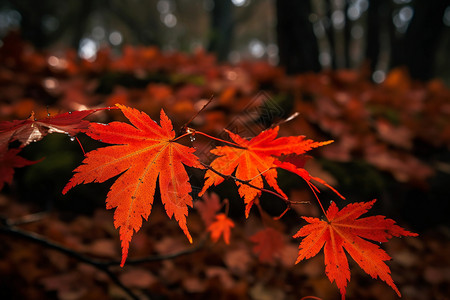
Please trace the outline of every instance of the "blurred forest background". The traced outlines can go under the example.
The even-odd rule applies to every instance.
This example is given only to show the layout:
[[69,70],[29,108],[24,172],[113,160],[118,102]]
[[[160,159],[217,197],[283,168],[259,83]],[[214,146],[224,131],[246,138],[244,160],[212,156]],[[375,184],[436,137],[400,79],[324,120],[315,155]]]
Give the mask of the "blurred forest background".
[[341,68],[361,68],[365,63],[369,64],[374,82],[382,82],[390,68],[406,65],[413,78],[427,80],[433,77],[445,78],[448,85],[450,76],[450,2],[446,0],[415,1],[411,0],[326,0],[304,1],[262,0],[258,1],[246,0],[134,0],[130,1],[110,0],[70,0],[62,2],[54,0],[40,1],[38,6],[31,0],[1,0],[0,5],[0,37],[4,37],[11,29],[19,29],[23,37],[38,48],[56,51],[70,47],[78,50],[80,57],[93,60],[98,50],[104,46],[111,47],[119,53],[123,45],[153,45],[167,51],[180,51],[191,52],[200,47],[215,53],[220,61],[237,62],[250,59],[266,60],[272,64],[282,63],[290,73]]
[[[395,219],[402,226],[420,233],[417,239],[396,239],[384,246],[392,256],[392,274],[405,299],[450,299],[450,218],[450,191],[450,0],[64,0],[0,0],[0,121],[28,119],[32,110],[39,119],[62,112],[100,107],[121,103],[144,111],[156,120],[162,107],[178,128],[198,112],[213,94],[214,100],[191,123],[192,127],[208,134],[225,138],[223,127],[249,138],[296,112],[301,113],[297,118],[281,125],[280,136],[303,135],[318,141],[333,139],[333,144],[314,151],[305,168],[313,175],[324,179],[347,197],[349,202],[379,199],[372,212]],[[160,256],[188,249],[188,256],[118,268],[112,263],[113,276],[102,267],[93,267],[42,246],[7,235],[0,245],[0,299],[126,299],[122,283],[144,299],[212,299],[298,299],[302,296],[313,295],[326,299],[341,299],[336,288],[324,277],[323,256],[300,266],[294,266],[298,242],[288,238],[298,229],[300,216],[321,216],[313,194],[298,177],[279,171],[280,186],[292,201],[310,201],[313,205],[295,205],[282,219],[280,228],[283,244],[262,259],[250,237],[263,227],[254,210],[246,222],[236,221],[229,246],[207,242],[190,248],[175,222],[169,221],[160,204],[155,206],[149,220],[131,242],[130,257]],[[34,232],[87,256],[112,262],[119,257],[120,242],[112,221],[112,212],[105,210],[104,200],[110,183],[81,186],[62,197],[61,191],[84,156],[74,138],[61,134],[49,134],[42,141],[25,146],[20,155],[30,160],[46,159],[34,165],[15,169],[14,180],[0,192],[1,231],[9,224]],[[347,299],[397,299],[384,283],[372,280],[357,268],[353,268]],[[232,182],[225,182],[209,197],[218,202],[230,199],[229,215],[236,220],[243,220],[243,205]],[[207,231],[195,209],[189,213],[189,227],[196,242]],[[284,211],[285,204],[264,194],[260,203],[273,217]],[[125,120],[120,113],[103,111],[95,114],[90,120],[104,122]],[[206,160],[211,159],[209,142],[197,137],[191,143]],[[80,133],[78,137],[87,152],[102,145]],[[202,174],[195,174],[189,179],[195,192],[202,188]],[[335,198],[334,194],[324,189],[319,196],[324,204]],[[208,200],[195,197],[196,203]]]

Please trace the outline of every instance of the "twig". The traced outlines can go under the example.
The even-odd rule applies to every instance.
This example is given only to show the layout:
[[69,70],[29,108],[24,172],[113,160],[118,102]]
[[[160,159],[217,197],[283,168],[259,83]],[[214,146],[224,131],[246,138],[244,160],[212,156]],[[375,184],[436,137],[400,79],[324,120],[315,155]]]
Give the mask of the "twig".
[[48,213],[46,212],[39,212],[37,213],[29,214],[16,219],[17,220],[11,221],[10,220],[7,224],[15,226],[32,223],[35,222],[42,220]]
[[249,180],[243,180],[231,175],[226,175],[216,170],[209,165],[202,162],[200,162],[206,169],[210,170],[220,176],[226,179],[231,179],[246,185],[252,188],[259,190],[259,191],[269,193],[281,199],[286,203],[290,203],[290,201],[286,198],[279,194],[273,191],[264,188],[260,188],[250,183]]
[[298,112],[296,112],[294,113],[287,118],[271,125],[270,128],[274,128],[281,125],[282,124],[286,123],[294,119],[301,114]]
[[[120,265],[120,261],[108,261],[91,258],[73,250],[49,240],[38,234],[21,229],[17,227],[7,219],[3,217],[0,217],[0,232],[22,238],[43,246],[57,251],[84,263],[92,266],[104,273],[132,299],[139,300],[139,297],[119,280],[117,276],[110,270],[110,267]],[[138,264],[147,262],[167,260],[193,253],[205,246],[206,237],[199,242],[197,246],[171,254],[159,255],[154,255],[146,257],[127,260],[127,264]]]
[[[204,238],[194,247],[193,247],[173,253],[167,254],[157,255],[153,255],[141,258],[127,259],[126,265],[134,265],[149,262],[168,260],[176,258],[182,256],[186,255],[191,254],[199,250],[205,246],[206,238]],[[106,262],[103,265],[110,266],[120,265],[121,261],[117,260],[118,261]]]
[[108,275],[109,278],[127,294],[134,300],[139,300],[139,297],[136,295],[118,279],[116,275],[110,270],[106,264],[98,260],[87,257],[79,253],[61,245],[48,240],[41,236],[35,233],[23,230],[14,226],[8,224],[8,221],[4,219],[1,226],[0,231],[1,232],[22,238],[26,239],[33,242],[52,249],[92,266],[99,270]]
[[224,143],[229,144],[237,148],[242,149],[244,148],[242,146],[237,144],[233,142],[228,141],[218,138],[215,137],[207,134],[200,131],[195,131],[197,130],[191,129],[189,127],[191,135],[192,134],[199,134],[211,139]]
[[190,120],[183,125],[180,130],[181,133],[185,133],[188,126],[207,106],[211,103],[214,98],[214,95],[211,95],[211,97],[209,99],[197,113],[192,116]]

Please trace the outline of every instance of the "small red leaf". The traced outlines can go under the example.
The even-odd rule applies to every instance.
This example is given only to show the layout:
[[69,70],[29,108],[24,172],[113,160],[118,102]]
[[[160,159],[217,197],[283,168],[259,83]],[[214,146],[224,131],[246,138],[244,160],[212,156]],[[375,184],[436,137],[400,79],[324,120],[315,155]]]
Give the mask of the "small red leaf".
[[34,164],[39,161],[30,161],[22,157],[18,156],[18,153],[22,150],[19,148],[16,149],[11,149],[3,151],[0,151],[0,190],[4,189],[3,188],[5,183],[11,184],[13,178],[14,172],[14,168],[22,167]]
[[197,201],[194,205],[197,210],[199,213],[205,225],[208,226],[212,223],[213,223],[217,212],[222,208],[219,197],[216,193],[211,193],[208,195],[206,194],[202,196],[203,201]]

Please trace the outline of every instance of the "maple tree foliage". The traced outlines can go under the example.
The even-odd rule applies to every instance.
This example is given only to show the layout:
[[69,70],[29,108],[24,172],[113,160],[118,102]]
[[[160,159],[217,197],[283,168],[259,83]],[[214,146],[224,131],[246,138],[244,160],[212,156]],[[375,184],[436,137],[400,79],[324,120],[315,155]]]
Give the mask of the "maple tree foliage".
[[379,278],[384,281],[400,296],[401,295],[390,275],[390,270],[384,261],[391,260],[390,256],[376,244],[368,241],[385,242],[392,237],[411,236],[417,236],[417,234],[406,230],[397,225],[392,219],[387,219],[382,215],[358,218],[372,207],[376,200],[366,202],[349,204],[340,211],[334,201],[326,212],[326,220],[309,217],[303,217],[309,224],[305,225],[295,234],[294,238],[304,237],[299,246],[299,253],[296,263],[314,256],[323,248],[325,256],[325,272],[331,282],[336,282],[343,299],[345,299],[346,287],[350,277],[349,265],[344,250],[354,259],[361,268],[373,278]]
[[[234,142],[236,146],[219,146],[209,151],[213,154],[219,156],[210,163],[211,168],[219,172],[224,175],[231,176],[236,169],[235,175],[239,180],[248,181],[252,186],[236,181],[238,188],[239,195],[243,198],[246,205],[246,217],[248,217],[251,206],[252,207],[254,199],[260,195],[263,187],[263,177],[270,186],[284,199],[288,198],[278,185],[276,166],[290,170],[282,163],[277,163],[277,156],[293,154],[300,155],[314,148],[329,144],[333,141],[317,142],[307,139],[303,136],[296,136],[276,138],[278,134],[279,128],[278,126],[274,128],[265,130],[251,140],[247,140],[227,130],[226,131]],[[206,180],[203,188],[199,194],[201,196],[210,187],[214,185],[218,185],[224,181],[224,177],[220,175],[212,170],[207,170],[205,177]]]
[[133,233],[141,228],[142,218],[147,219],[151,211],[158,177],[162,202],[169,217],[174,216],[183,231],[192,244],[192,239],[186,224],[186,217],[188,213],[188,206],[192,206],[191,188],[188,175],[183,165],[199,168],[204,168],[193,153],[195,149],[180,144],[175,142],[175,133],[171,122],[162,109],[160,116],[160,127],[146,114],[135,109],[118,104],[117,106],[133,125],[121,122],[114,122],[107,124],[92,123],[86,134],[92,138],[107,143],[117,145],[101,148],[87,153],[82,165],[74,170],[75,174],[63,190],[64,194],[75,185],[92,182],[103,182],[114,176],[121,175],[112,186],[107,196],[106,205],[107,209],[116,208],[114,216],[114,224],[116,228],[120,228],[120,236],[122,243],[122,267],[127,257],[129,246]]
[[[32,118],[0,123],[0,135],[4,144],[0,159],[2,163],[0,187],[12,181],[13,169],[34,163],[18,156],[19,150],[33,140],[41,140],[46,133],[61,132],[72,135],[82,131],[92,138],[112,145],[94,150],[88,153],[80,166],[74,170],[74,174],[63,190],[63,195],[76,185],[93,182],[102,182],[119,175],[106,196],[106,209],[114,209],[114,226],[119,229],[122,249],[121,267],[125,264],[132,235],[142,227],[142,219],[147,220],[151,212],[157,183],[168,218],[174,217],[188,239],[192,244],[192,238],[187,227],[188,206],[193,207],[192,190],[185,166],[202,169],[206,168],[195,154],[195,148],[180,144],[176,140],[193,132],[188,132],[179,137],[175,135],[172,123],[162,109],[160,113],[160,126],[143,112],[127,106],[116,104],[131,124],[116,121],[106,124],[88,122],[82,119],[92,113],[106,108],[62,114],[37,121]],[[265,130],[249,141],[234,133],[227,131],[233,142],[227,142],[230,146],[218,146],[210,151],[218,157],[212,161],[205,174],[205,184],[199,195],[204,197],[204,202],[196,205],[214,242],[223,237],[226,244],[230,243],[231,230],[236,224],[224,213],[218,213],[222,207],[216,195],[203,195],[211,186],[218,185],[233,174],[239,193],[246,205],[246,217],[254,203],[261,210],[258,198],[264,190],[263,177],[279,197],[288,202],[288,198],[278,186],[276,168],[282,168],[300,176],[315,191],[319,191],[310,181],[315,181],[325,185],[343,198],[336,190],[320,178],[311,176],[303,167],[308,157],[303,154],[315,148],[329,144],[333,141],[315,142],[302,136],[278,137],[279,126]],[[326,212],[327,221],[309,217],[303,217],[309,224],[302,227],[293,237],[305,237],[300,244],[297,262],[315,256],[324,246],[326,273],[331,282],[335,281],[343,297],[350,274],[344,248],[371,277],[379,277],[401,295],[390,276],[390,270],[384,262],[391,258],[380,247],[365,239],[384,242],[393,236],[417,236],[396,225],[394,221],[381,215],[357,219],[370,209],[375,201],[370,202],[350,204],[339,211],[334,201]],[[275,257],[279,257],[284,246],[283,235],[278,231],[269,227],[252,236],[250,240],[255,244],[253,250],[263,262],[272,262]],[[7,144],[15,140],[21,141],[21,148],[7,150]]]
[[[396,181],[408,183],[423,182],[431,177],[437,169],[428,155],[421,155],[422,144],[433,149],[448,148],[450,144],[449,91],[439,79],[424,83],[414,82],[400,69],[390,71],[382,84],[372,84],[364,72],[345,70],[287,76],[280,69],[261,62],[218,66],[211,55],[201,51],[191,55],[176,52],[164,53],[153,47],[125,47],[122,56],[116,57],[106,49],[101,49],[93,61],[78,60],[76,51],[55,55],[37,53],[30,48],[23,52],[15,51],[6,64],[0,64],[2,95],[0,109],[2,116],[9,120],[17,118],[22,120],[0,122],[0,187],[10,182],[15,168],[34,163],[18,156],[21,148],[49,133],[58,132],[70,135],[85,131],[92,138],[113,145],[89,152],[65,189],[65,193],[76,184],[102,181],[118,176],[107,196],[107,208],[116,208],[114,224],[119,227],[123,251],[122,266],[133,234],[150,215],[158,177],[162,199],[169,217],[173,216],[189,238],[186,222],[188,207],[192,206],[191,189],[184,166],[202,167],[193,153],[193,148],[179,144],[167,117],[162,110],[160,126],[139,110],[157,114],[164,105],[167,114],[184,122],[196,112],[199,103],[213,92],[217,97],[219,109],[204,110],[204,122],[194,123],[195,130],[215,135],[248,107],[249,97],[262,90],[271,92],[277,105],[284,94],[293,98],[294,111],[301,111],[302,117],[294,120],[289,128],[281,128],[285,137],[277,138],[279,127],[269,129],[249,140],[229,131],[232,143],[211,150],[217,157],[206,172],[206,183],[201,194],[226,179],[233,178],[246,205],[246,216],[253,204],[259,207],[258,198],[265,191],[263,181],[289,204],[290,200],[278,186],[277,168],[284,169],[304,179],[315,193],[319,190],[312,183],[322,184],[340,194],[320,178],[312,176],[305,168],[306,153],[310,150],[304,142],[309,140],[294,135],[299,131],[316,140],[334,139],[334,143],[317,154],[330,161],[347,162],[361,160],[392,175]],[[373,206],[372,202],[351,204],[340,210],[333,202],[325,214],[327,220],[304,217],[310,224],[303,226],[294,237],[305,237],[300,244],[298,262],[311,257],[324,248],[327,274],[331,281],[335,281],[343,296],[350,276],[345,250],[368,273],[385,281],[398,293],[385,262],[389,257],[379,246],[368,241],[385,241],[392,236],[411,235],[383,216],[358,218]],[[26,120],[32,110],[46,109],[44,99],[32,99],[38,81],[46,98],[54,99],[57,108],[96,107],[100,102],[108,104],[119,103],[137,108],[118,106],[132,124],[114,122],[106,125],[87,122],[84,118],[95,110],[66,113],[35,120],[33,114]],[[195,205],[213,239],[227,238],[231,226],[225,214],[220,214],[221,206],[219,198],[205,195]],[[249,238],[255,243],[253,249],[260,257],[281,256],[275,232],[269,228]],[[128,80],[108,82],[111,72]],[[15,141],[22,145],[17,149],[9,149],[8,144]],[[314,149],[330,142],[311,142]],[[348,174],[350,181],[360,174]],[[97,90],[108,91],[100,95]]]

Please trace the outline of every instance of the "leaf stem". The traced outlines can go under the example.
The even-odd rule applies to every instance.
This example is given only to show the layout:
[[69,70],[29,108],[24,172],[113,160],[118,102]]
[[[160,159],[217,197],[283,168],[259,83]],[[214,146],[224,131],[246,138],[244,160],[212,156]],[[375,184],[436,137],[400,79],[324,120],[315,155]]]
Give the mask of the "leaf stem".
[[229,201],[228,199],[224,199],[223,202],[223,206],[225,206],[225,211],[224,213],[227,217],[229,213],[229,208],[230,204],[229,206]]
[[306,181],[307,183],[310,187],[316,199],[324,214],[326,219],[328,220],[325,209],[324,208],[318,197],[315,189],[317,188],[314,185],[308,181]]
[[77,139],[79,138],[75,136],[75,138],[77,141],[82,151],[84,156],[86,156],[86,153],[79,139]]
[[174,138],[173,140],[172,138],[172,142],[174,142],[182,138],[191,134],[192,133],[186,132],[188,133],[185,133],[179,136]]
[[192,130],[191,134],[199,134],[214,140],[225,143],[232,145],[238,148],[243,148],[242,146],[237,144],[233,142],[228,141],[218,138],[212,136],[207,134],[200,131],[197,131],[193,129],[190,130]]

